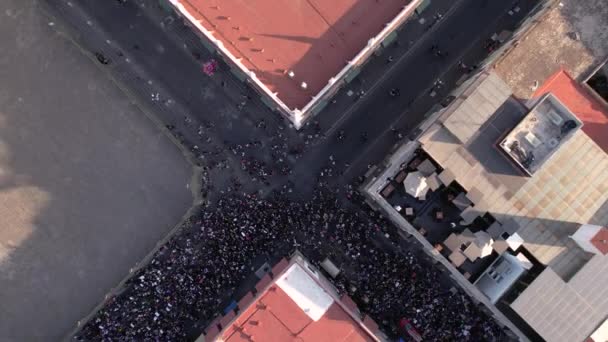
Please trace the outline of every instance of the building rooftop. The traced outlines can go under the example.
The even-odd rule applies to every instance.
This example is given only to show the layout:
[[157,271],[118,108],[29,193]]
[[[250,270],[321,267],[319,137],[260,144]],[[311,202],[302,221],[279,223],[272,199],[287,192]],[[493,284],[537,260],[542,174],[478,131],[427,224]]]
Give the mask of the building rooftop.
[[582,123],[556,98],[551,94],[545,94],[530,111],[505,137],[499,144],[500,149],[511,158],[513,162],[530,175],[538,171],[547,160],[571,137],[573,133],[581,127]]
[[[514,310],[548,341],[583,340],[603,321],[608,313],[608,289],[605,285],[608,281],[608,257],[600,254],[596,255],[585,252],[570,236],[583,224],[590,223],[605,227],[608,223],[608,155],[582,130],[572,130],[570,139],[565,139],[547,160],[528,176],[518,173],[497,145],[505,136],[503,132],[511,132],[529,117],[524,111],[517,112],[514,98],[509,98],[490,115],[484,124],[474,123],[480,129],[464,144],[444,124],[450,120],[443,115],[420,139],[421,148],[446,170],[450,171],[457,182],[467,191],[474,188],[484,195],[472,207],[481,214],[490,213],[501,226],[513,221],[515,234],[532,256],[548,268],[511,304]],[[464,93],[472,94],[482,91],[491,75],[483,74]],[[583,117],[576,106],[570,107],[564,102],[567,109],[577,117]],[[447,109],[445,115],[449,116],[459,109]],[[491,102],[486,108],[492,110],[497,106]],[[545,94],[538,103],[543,103],[548,98]],[[532,114],[539,107],[532,107]],[[455,101],[454,106],[462,104]]]
[[[411,0],[334,0],[330,1],[312,0],[295,1],[287,0],[234,0],[230,1],[212,0],[171,0],[183,6],[187,13],[211,33],[233,55],[237,58],[250,70],[291,109],[302,109],[334,77],[365,47],[369,40],[381,32],[385,25],[398,15]],[[304,81],[306,88],[301,87]]]
[[601,148],[608,154],[608,106],[590,94],[590,90],[585,88],[577,82],[564,70],[560,70],[549,78],[542,86],[535,91],[534,96],[541,96],[548,93],[552,93],[556,97],[565,105],[583,122],[583,131]]
[[467,143],[471,137],[477,133],[481,127],[496,110],[511,96],[511,92],[507,85],[494,74],[490,74],[486,77],[477,79],[477,83],[469,88],[478,90],[466,95],[464,99],[460,105],[452,107],[455,110],[444,120],[444,126],[462,143]]
[[[576,131],[568,141],[532,176],[524,176],[499,150],[496,146],[502,135],[521,121],[526,110],[517,111],[516,99],[511,98],[506,101],[480,128],[467,144],[461,144],[441,122],[446,118],[440,118],[439,123],[432,126],[420,139],[423,149],[446,170],[450,170],[458,183],[468,190],[474,188],[483,194],[482,200],[475,204],[475,209],[481,213],[490,212],[501,224],[513,218],[518,227],[517,231],[530,251],[541,263],[553,267],[555,272],[566,279],[588,260],[588,256],[568,237],[581,223],[589,223],[599,209],[606,209],[603,205],[608,199],[608,156],[583,131]],[[476,89],[485,84],[481,82],[472,84]]]
[[310,269],[306,262],[301,259],[292,259],[291,264],[286,262],[272,269],[274,274],[272,281],[268,276],[260,282],[256,298],[249,297],[250,301],[246,305],[239,301],[240,313],[236,316],[225,316],[221,321],[229,320],[217,334],[214,340],[230,342],[241,341],[315,341],[377,341],[377,339],[352,310],[356,310],[355,304],[349,298],[344,302],[337,298],[334,290],[330,288],[319,273]]
[[496,260],[478,279],[475,284],[480,290],[485,295],[490,299],[493,304],[497,303],[504,293],[523,275],[526,270],[524,262],[520,261],[517,257],[509,253],[505,253],[498,258]]
[[538,85],[563,68],[575,79],[583,79],[588,71],[601,62],[608,53],[608,7],[604,0],[589,0],[585,1],[569,0],[562,0],[554,3],[553,8],[545,15],[536,20],[532,29],[517,41],[517,45],[513,48],[495,64],[495,71],[508,85],[512,89],[514,96],[520,99],[527,99],[532,97]]
[[608,289],[606,285],[608,281],[608,256],[595,255],[570,281],[566,282],[550,268],[545,269],[510,306],[548,342],[559,341],[583,341],[595,331],[604,321],[608,314]]

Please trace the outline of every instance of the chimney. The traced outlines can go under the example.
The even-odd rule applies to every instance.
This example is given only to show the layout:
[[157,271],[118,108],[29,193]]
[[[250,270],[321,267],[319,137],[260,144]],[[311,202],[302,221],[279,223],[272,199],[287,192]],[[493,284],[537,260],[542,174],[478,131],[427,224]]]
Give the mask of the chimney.
[[587,252],[599,255],[608,255],[608,228],[600,226],[588,224],[582,224],[571,238],[578,244],[578,246]]

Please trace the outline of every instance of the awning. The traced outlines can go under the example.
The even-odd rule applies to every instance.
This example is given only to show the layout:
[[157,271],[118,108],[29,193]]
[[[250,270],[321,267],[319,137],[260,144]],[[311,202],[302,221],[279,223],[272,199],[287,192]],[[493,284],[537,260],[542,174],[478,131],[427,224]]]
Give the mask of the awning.
[[349,83],[353,80],[360,74],[361,70],[361,68],[357,66],[354,66],[348,73],[345,78],[345,82]]
[[420,4],[415,10],[418,15],[419,15],[431,4],[431,0],[423,0]]
[[340,273],[340,269],[336,266],[327,258],[325,258],[325,260],[321,263],[321,267],[333,278],[337,277]]
[[475,233],[476,238],[475,242],[480,248],[480,257],[482,258],[491,254],[493,250],[492,245],[494,241],[489,235],[489,234],[483,231],[479,231]]
[[483,258],[491,254],[493,250],[492,245],[494,241],[485,231],[480,231],[475,233],[474,232],[475,238],[468,247],[464,250],[463,254],[472,262],[473,262],[479,258]]
[[396,31],[392,31],[382,42],[381,45],[386,48],[388,46],[394,41],[395,41],[397,37],[397,33]]
[[418,198],[425,196],[429,189],[426,179],[419,171],[415,171],[408,174],[403,183],[406,192],[412,196]]

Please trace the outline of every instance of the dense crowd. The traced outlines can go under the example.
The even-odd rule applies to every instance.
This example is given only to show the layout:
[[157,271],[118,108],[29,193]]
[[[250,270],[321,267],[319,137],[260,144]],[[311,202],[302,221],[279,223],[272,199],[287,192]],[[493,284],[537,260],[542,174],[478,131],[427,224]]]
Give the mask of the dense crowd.
[[[120,292],[114,296],[80,329],[75,338],[82,341],[97,340],[117,341],[133,340],[183,341],[195,338],[231,299],[235,290],[254,270],[254,260],[276,260],[298,249],[317,266],[327,256],[342,269],[341,275],[333,281],[339,292],[349,294],[364,312],[369,313],[391,337],[404,334],[398,327],[399,319],[406,318],[419,331],[425,341],[496,341],[502,334],[495,322],[478,310],[465,295],[448,291],[439,279],[440,272],[411,252],[397,249],[397,237],[390,225],[372,211],[367,211],[354,185],[338,186],[331,180],[340,177],[343,167],[332,155],[318,174],[312,197],[307,199],[295,199],[291,192],[294,185],[285,177],[293,174],[288,159],[297,159],[312,139],[319,138],[319,128],[313,124],[313,132],[304,139],[303,146],[290,147],[281,129],[274,132],[271,142],[253,141],[241,144],[224,143],[222,147],[214,144],[208,133],[214,128],[212,124],[204,123],[197,128],[203,149],[189,142],[172,126],[168,127],[179,140],[191,150],[203,168],[203,193],[216,193],[215,200],[202,205],[154,255],[146,266],[134,272]],[[268,186],[279,181],[282,185],[265,194],[244,189],[239,178],[244,176],[246,183]],[[230,175],[227,188],[217,192],[210,178],[213,170]],[[264,161],[256,157],[260,149],[271,157]],[[268,129],[263,121],[257,124],[257,129]],[[237,167],[229,168],[231,161]]]
[[220,313],[222,302],[252,270],[251,263],[260,253],[268,256],[287,255],[297,248],[317,264],[328,255],[345,270],[336,281],[337,290],[350,293],[364,311],[369,313],[391,334],[397,334],[396,325],[400,318],[406,317],[419,329],[425,340],[457,341],[493,341],[500,333],[492,320],[480,314],[464,295],[453,295],[440,285],[437,272],[425,266],[411,253],[402,254],[380,248],[371,241],[382,230],[377,221],[340,207],[340,200],[331,192],[318,190],[311,201],[304,203],[288,201],[277,192],[265,200],[249,194],[231,194],[220,200],[213,210],[202,210],[185,224],[181,231],[156,252],[149,264],[135,273],[127,283],[123,292],[111,299],[83,328],[77,336],[78,340],[138,340],[142,339],[181,340],[188,338],[194,323],[211,319]]

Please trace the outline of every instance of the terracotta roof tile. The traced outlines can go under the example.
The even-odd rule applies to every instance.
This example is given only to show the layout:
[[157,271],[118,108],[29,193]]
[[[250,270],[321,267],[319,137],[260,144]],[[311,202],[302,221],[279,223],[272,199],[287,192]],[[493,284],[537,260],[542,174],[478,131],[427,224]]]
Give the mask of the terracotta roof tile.
[[312,322],[312,321],[304,311],[292,300],[289,297],[284,291],[277,286],[272,286],[261,299],[262,302],[267,305],[267,309],[271,311],[275,317],[279,317],[283,324],[289,330],[294,333],[297,333],[303,330],[306,326]]
[[583,86],[569,76],[564,70],[560,70],[546,81],[534,94],[535,98],[550,92],[569,108],[584,124],[582,130],[601,148],[608,154],[608,108],[591,95]]
[[[353,318],[349,312],[345,311],[336,298],[332,297],[334,301],[317,321],[310,318],[290,296],[275,283],[280,278],[276,275],[270,286],[263,292],[258,294],[257,298],[246,308],[240,307],[242,311],[231,325],[224,328],[221,333],[224,341],[229,342],[245,341],[282,342],[296,341],[301,342],[351,342],[374,341],[375,337],[369,334],[367,330],[363,327],[364,323]],[[377,324],[367,317],[366,321],[369,328],[373,328],[372,332],[376,332],[378,328]],[[352,300],[346,296],[343,303],[349,308],[353,304],[356,311],[356,306]],[[207,331],[216,336],[217,332],[211,326]],[[315,280],[313,281],[326,291],[325,286]],[[211,337],[206,340],[212,341]]]
[[[237,58],[241,58],[244,65],[256,74],[263,83],[272,91],[277,92],[280,99],[291,109],[302,108],[352,59],[363,49],[371,38],[375,36],[411,1],[407,0],[362,1],[354,0],[309,0],[303,1],[281,0],[257,0],[254,7],[248,0],[175,0],[184,6],[190,15],[196,18],[203,27],[210,31]],[[292,69],[295,73],[294,79],[289,78],[285,73]],[[306,82],[308,86],[306,90],[300,88],[301,82]]]
[[356,325],[353,324],[350,316],[336,303],[334,303],[320,320],[309,325],[299,336],[304,341],[327,342],[342,341],[346,340],[351,341],[370,341],[370,340],[366,332]]
[[608,254],[608,228],[604,227],[602,227],[591,240],[591,243],[604,255]]

